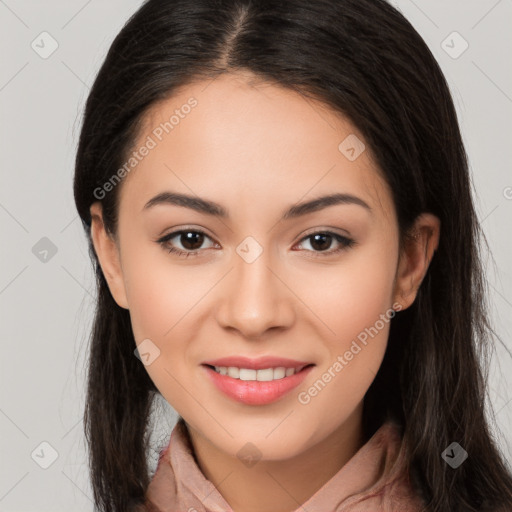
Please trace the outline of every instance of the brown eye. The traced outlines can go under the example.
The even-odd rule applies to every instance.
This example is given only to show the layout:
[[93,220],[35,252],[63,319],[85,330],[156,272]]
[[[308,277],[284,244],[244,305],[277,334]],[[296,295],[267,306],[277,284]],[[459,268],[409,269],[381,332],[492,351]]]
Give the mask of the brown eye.
[[204,239],[204,235],[202,233],[189,231],[184,231],[179,236],[179,240],[182,244],[185,249],[193,251],[199,249],[203,243]]
[[210,239],[210,237],[201,231],[188,229],[189,230],[184,230],[176,231],[165,236],[156,241],[169,252],[178,254],[178,255],[186,257],[196,255],[201,249],[204,243],[205,239]]
[[315,250],[322,251],[328,249],[331,245],[333,239],[332,235],[321,233],[310,236],[311,245]]
[[[319,253],[314,255],[316,256],[331,255],[352,247],[356,242],[351,239],[333,232],[325,232],[316,232],[305,237],[301,240],[301,244],[305,241],[310,240],[309,244],[313,250],[308,252]],[[329,251],[329,249],[334,241],[340,246],[337,248]]]

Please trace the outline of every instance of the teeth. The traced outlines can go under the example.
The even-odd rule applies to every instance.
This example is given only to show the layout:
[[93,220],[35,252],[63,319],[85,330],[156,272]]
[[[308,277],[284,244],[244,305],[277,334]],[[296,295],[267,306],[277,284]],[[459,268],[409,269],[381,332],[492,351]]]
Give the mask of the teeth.
[[267,381],[278,380],[292,375],[296,372],[295,368],[288,368],[282,367],[262,369],[259,370],[234,367],[223,367],[215,366],[215,371],[223,375],[227,375],[234,378],[246,381]]

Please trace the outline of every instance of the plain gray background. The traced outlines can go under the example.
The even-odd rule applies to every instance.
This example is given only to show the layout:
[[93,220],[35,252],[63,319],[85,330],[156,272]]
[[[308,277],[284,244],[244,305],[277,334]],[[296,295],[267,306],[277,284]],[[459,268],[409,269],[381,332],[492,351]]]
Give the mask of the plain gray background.
[[[0,290],[1,332],[0,444],[1,448],[0,511],[93,511],[82,428],[85,377],[84,364],[95,296],[93,276],[84,235],[74,207],[72,192],[73,165],[83,106],[91,84],[111,42],[131,14],[141,5],[140,0],[74,0],[70,1],[0,0],[0,35],[2,47],[2,63],[0,71],[0,130],[1,158],[0,223],[2,231]],[[512,166],[512,73],[510,69],[512,0],[433,1],[398,0],[391,2],[401,10],[427,42],[444,71],[452,91],[469,157],[475,190],[478,215],[488,239],[496,267],[489,260],[487,277],[490,287],[490,304],[495,330],[509,347],[512,329]],[[499,343],[491,370],[490,395],[500,431],[495,433],[508,459],[512,459],[512,359]],[[162,426],[163,434],[169,433],[175,418],[165,402],[170,421]]]

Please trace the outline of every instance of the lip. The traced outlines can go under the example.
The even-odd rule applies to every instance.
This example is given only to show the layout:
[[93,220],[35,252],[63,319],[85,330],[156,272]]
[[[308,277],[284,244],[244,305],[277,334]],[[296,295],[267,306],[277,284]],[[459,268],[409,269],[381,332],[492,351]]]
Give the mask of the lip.
[[[219,390],[229,397],[237,401],[247,405],[264,405],[273,403],[277,401],[301,384],[314,367],[314,365],[308,366],[294,375],[271,381],[245,381],[217,373],[214,368],[212,368],[206,364],[201,365],[206,372],[207,376]],[[229,366],[237,366],[234,363]],[[214,366],[225,366],[223,364]],[[268,368],[273,366],[265,366]]]
[[265,356],[257,358],[249,358],[242,356],[232,356],[203,362],[203,365],[244,368],[257,370],[262,369],[282,367],[289,368],[295,368],[296,370],[300,370],[306,366],[313,363],[278,357],[270,356]]

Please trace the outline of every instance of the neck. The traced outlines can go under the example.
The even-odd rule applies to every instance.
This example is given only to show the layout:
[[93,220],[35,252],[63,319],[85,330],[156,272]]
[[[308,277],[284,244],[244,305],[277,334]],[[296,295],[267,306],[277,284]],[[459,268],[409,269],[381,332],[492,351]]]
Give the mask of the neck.
[[200,433],[187,425],[188,436],[193,447],[196,461],[206,478],[216,486],[219,492],[235,512],[293,512],[312,496],[346,464],[365,442],[362,427],[362,402],[349,418],[327,437],[304,452],[285,460],[259,460],[255,465],[247,467],[236,458],[220,450]]

